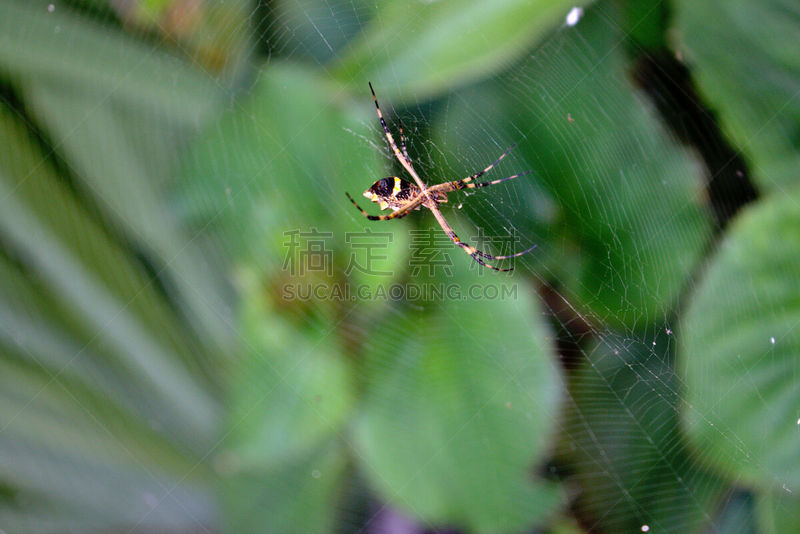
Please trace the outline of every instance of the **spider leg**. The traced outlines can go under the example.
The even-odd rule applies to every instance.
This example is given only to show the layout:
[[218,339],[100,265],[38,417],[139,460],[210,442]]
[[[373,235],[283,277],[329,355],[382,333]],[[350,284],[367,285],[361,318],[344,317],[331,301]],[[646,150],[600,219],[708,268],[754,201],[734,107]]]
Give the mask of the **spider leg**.
[[533,245],[527,249],[513,254],[507,255],[495,256],[484,253],[476,249],[476,253],[485,258],[492,260],[500,260],[513,258],[521,256],[537,248],[537,245]]
[[516,178],[530,173],[532,171],[526,171],[504,178],[491,181],[487,182],[477,183],[464,183],[463,181],[459,182],[460,186],[456,189],[478,188],[485,187],[497,184],[506,181],[511,180]]
[[430,198],[426,191],[427,187],[416,172],[411,164],[410,160],[406,158],[397,146],[391,133],[383,117],[378,101],[370,81],[369,85],[376,108],[378,117],[383,128],[387,139],[397,159],[406,170],[414,179],[417,184],[422,191],[422,195],[429,199]]
[[411,162],[410,158],[407,152],[405,137],[403,131],[402,121],[398,116],[398,126],[399,126],[401,146],[403,155],[408,162]]
[[468,183],[477,178],[488,172],[501,161],[506,157],[506,155],[517,145],[513,144],[503,153],[499,156],[497,160],[483,170],[476,173],[468,177],[460,181],[467,184]]
[[536,248],[536,245],[524,251],[512,255],[498,256],[487,254],[461,241],[450,225],[448,224],[440,210],[434,205],[430,209],[443,230],[453,242],[468,254],[478,263],[483,266],[499,271],[512,271],[514,267],[506,268],[499,268],[484,262],[481,258],[492,260],[501,260],[520,256]]
[[413,209],[423,203],[423,196],[418,197],[411,201],[409,203],[388,215],[370,215],[356,203],[356,201],[346,192],[347,197],[366,218],[373,221],[397,219],[401,218],[409,214]]
[[456,181],[439,184],[432,186],[427,189],[432,193],[445,193],[462,189],[486,187],[517,178],[530,173],[532,171],[525,171],[508,177],[487,182],[477,183],[470,183],[471,177]]

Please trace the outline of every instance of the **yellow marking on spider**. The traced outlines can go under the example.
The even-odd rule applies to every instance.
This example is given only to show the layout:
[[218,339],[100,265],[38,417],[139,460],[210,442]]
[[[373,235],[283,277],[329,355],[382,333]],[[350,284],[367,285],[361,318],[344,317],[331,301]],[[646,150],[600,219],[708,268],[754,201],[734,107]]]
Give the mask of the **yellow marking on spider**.
[[396,177],[394,177],[394,183],[393,190],[391,194],[392,197],[395,197],[401,190],[401,186],[402,182],[400,178]]

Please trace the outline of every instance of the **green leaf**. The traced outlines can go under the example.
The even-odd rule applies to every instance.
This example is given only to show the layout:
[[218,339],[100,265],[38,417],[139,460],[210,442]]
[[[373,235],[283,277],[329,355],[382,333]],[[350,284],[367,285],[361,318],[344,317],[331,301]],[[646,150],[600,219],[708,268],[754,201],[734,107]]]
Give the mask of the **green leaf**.
[[488,217],[496,228],[512,225],[525,242],[540,243],[532,258],[524,258],[540,276],[563,283],[567,297],[581,311],[609,324],[633,329],[663,317],[675,302],[685,282],[686,275],[700,259],[711,232],[710,218],[703,204],[700,169],[688,152],[671,139],[629,82],[618,13],[606,3],[587,9],[579,24],[552,37],[535,58],[523,63],[505,78],[455,94],[448,105],[447,127],[438,134],[446,144],[442,152],[471,154],[489,138],[497,141],[494,150],[469,158],[474,167],[456,169],[455,175],[468,175],[492,160],[514,141],[518,146],[496,174],[496,178],[529,169],[533,172],[507,185],[513,196],[496,190],[479,194],[500,200],[464,202],[465,207],[477,206],[470,214],[478,220]]
[[[97,343],[112,353],[117,364],[123,366],[141,389],[165,405],[153,418],[187,440],[185,444],[195,446],[214,431],[219,411],[215,400],[180,363],[175,354],[178,350],[149,329],[170,328],[178,335],[177,326],[166,317],[162,303],[156,303],[149,281],[134,271],[119,249],[110,243],[82,207],[78,206],[16,121],[11,120],[7,111],[3,110],[0,116],[0,142],[12,151],[0,163],[0,235],[24,267],[38,279],[39,291],[46,290],[48,299],[55,298],[61,307],[49,306],[62,314],[86,344]],[[163,320],[148,325],[146,310]]]
[[285,52],[292,61],[322,64],[338,56],[353,38],[357,36],[367,22],[368,13],[376,11],[373,3],[368,0],[331,0],[324,2],[313,0],[283,0],[270,5],[273,9],[271,16],[276,20],[291,21],[292,31],[283,31],[283,29],[274,29],[268,36],[271,52],[283,56]]
[[759,493],[756,500],[756,513],[760,530],[765,534],[779,534],[800,531],[800,502],[795,494],[786,486],[772,491]]
[[[6,358],[0,362],[5,377],[24,372],[28,373],[20,382],[28,383],[29,390],[40,392],[36,399],[49,398],[48,410],[64,411],[66,406],[75,405],[82,408],[73,413],[60,415],[58,424],[66,424],[70,432],[76,425],[74,421],[90,415],[93,423],[121,442],[136,443],[129,455],[139,463],[155,463],[161,468],[184,472],[196,465],[197,458],[187,454],[186,448],[194,449],[200,454],[211,441],[211,433],[201,434],[195,427],[184,431],[186,413],[176,414],[165,408],[160,394],[133,373],[113,363],[116,357],[93,331],[87,334],[97,339],[85,337],[81,314],[66,309],[68,305],[42,292],[28,277],[6,261],[0,261],[0,275],[7,285],[0,293],[0,343]],[[60,434],[60,443],[66,447],[64,432],[57,432],[52,421],[39,422],[30,413],[23,417],[21,411],[31,398],[20,391],[6,404],[23,424],[19,433],[31,432],[45,443],[56,433]],[[17,386],[14,379],[7,378],[9,391]],[[83,436],[95,438],[97,434],[87,433]],[[77,446],[76,451],[91,447]],[[203,468],[194,471],[199,475]]]
[[64,6],[48,11],[48,2],[27,2],[0,6],[0,24],[6,26],[0,34],[0,67],[18,86],[32,115],[76,178],[77,187],[96,201],[107,222],[124,233],[154,265],[160,277],[198,334],[223,348],[231,335],[219,315],[219,303],[225,300],[223,282],[213,278],[213,267],[198,257],[196,246],[187,246],[187,238],[175,230],[177,221],[170,216],[157,187],[169,186],[177,154],[221,102],[220,84],[165,52],[149,48],[120,32],[112,32]]
[[115,32],[75,13],[61,3],[52,11],[48,10],[49,0],[33,0],[25,2],[4,2],[0,9],[0,72],[12,75],[14,80],[45,81],[56,84],[74,96],[85,90],[101,95],[92,102],[100,105],[108,98],[123,101],[140,113],[152,116],[166,116],[182,123],[196,125],[214,109],[221,97],[219,81],[205,75],[173,55],[146,45],[121,32]]
[[[367,387],[361,413],[354,427],[358,460],[384,501],[429,524],[461,525],[479,532],[518,532],[532,523],[542,521],[560,502],[557,488],[535,477],[534,472],[549,443],[558,409],[560,379],[546,340],[547,332],[527,287],[501,275],[482,280],[466,273],[470,260],[454,250],[453,276],[432,281],[449,287],[446,300],[429,302],[424,309],[396,308],[375,319],[366,345]],[[465,298],[471,286],[482,296],[488,291],[511,295],[506,298],[473,300]]]
[[225,511],[223,515],[229,531],[239,533],[293,534],[322,533],[331,532],[343,486],[346,462],[341,445],[331,442],[318,449],[282,464],[272,466],[268,468],[252,466],[241,470],[234,465],[225,463],[232,459],[223,456],[219,459],[222,469],[233,469],[220,486],[221,498]]
[[349,368],[342,354],[337,351],[334,343],[336,339],[330,329],[317,333],[309,329],[300,329],[271,310],[269,298],[257,289],[257,278],[253,277],[243,288],[242,339],[246,358],[238,370],[231,385],[231,406],[228,416],[230,430],[225,441],[228,452],[243,469],[274,467],[304,456],[321,443],[338,434],[350,414],[354,399],[354,390]]
[[794,0],[764,0],[756,2],[745,0],[713,0],[707,1],[681,0],[676,3],[676,23],[682,51],[693,70],[698,86],[716,112],[725,131],[738,150],[744,153],[752,166],[754,177],[764,189],[783,188],[793,183],[800,163],[800,47],[796,46],[800,9]]
[[[0,500],[0,520],[5,528],[27,525],[46,526],[49,516],[56,516],[67,525],[74,523],[76,530],[116,528],[122,524],[154,529],[181,529],[214,524],[213,509],[209,494],[197,485],[199,474],[207,470],[195,462],[179,462],[180,470],[172,473],[165,469],[176,456],[164,455],[164,445],[156,456],[152,435],[135,424],[120,431],[115,423],[102,420],[109,407],[100,402],[92,404],[68,382],[53,373],[42,374],[1,361],[0,366],[0,426],[3,430],[0,442],[0,463],[3,467],[2,483],[16,498]],[[21,530],[37,530],[29,526]]]
[[224,301],[222,282],[212,276],[213,270],[207,261],[201,261],[197,248],[190,245],[192,239],[179,232],[177,220],[166,207],[159,187],[169,176],[176,159],[176,151],[181,150],[190,130],[155,119],[145,120],[131,108],[129,102],[115,102],[114,98],[106,99],[89,89],[83,94],[75,94],[56,84],[38,82],[25,85],[30,103],[59,151],[81,179],[79,186],[98,203],[105,217],[141,248],[144,254],[153,262],[159,275],[190,320],[198,335],[220,346],[225,346],[229,335],[228,323],[220,318],[217,303]]
[[[202,460],[218,428],[221,412],[212,386],[186,363],[204,352],[123,239],[103,222],[93,202],[70,187],[69,177],[58,173],[42,144],[4,105],[0,110],[0,241],[4,245],[0,266],[0,368],[0,466],[0,525],[20,531],[81,531],[139,527],[151,530],[180,530],[215,527],[214,506],[206,490],[211,474]],[[146,197],[147,182],[139,182],[139,193]],[[175,232],[173,225],[161,232]]]
[[346,54],[332,66],[334,77],[358,89],[370,79],[382,95],[396,102],[423,99],[504,69],[530,49],[545,33],[561,22],[576,2],[563,0],[507,0],[494,2],[447,0],[436,2],[386,2],[371,18],[370,24]]
[[800,301],[797,296],[797,282],[800,277],[800,190],[795,188],[790,192],[770,197],[751,207],[736,219],[712,260],[702,281],[693,294],[678,334],[681,341],[680,368],[686,382],[685,421],[688,435],[698,454],[735,480],[743,480],[763,488],[798,487],[800,483],[800,451],[797,446],[799,390],[795,379],[800,343],[797,326],[800,321]]
[[716,509],[726,489],[720,477],[702,468],[685,445],[679,429],[680,384],[672,368],[672,336],[663,329],[652,341],[638,342],[616,335],[609,335],[588,350],[588,355],[571,375],[569,388],[572,400],[567,406],[558,451],[570,482],[580,488],[575,504],[576,513],[600,532],[640,532],[645,524],[651,532],[703,532],[714,527]]
[[627,35],[627,44],[634,54],[638,54],[666,49],[666,32],[671,4],[666,2],[651,3],[634,0],[614,0],[614,4],[618,5],[623,13],[623,30]]

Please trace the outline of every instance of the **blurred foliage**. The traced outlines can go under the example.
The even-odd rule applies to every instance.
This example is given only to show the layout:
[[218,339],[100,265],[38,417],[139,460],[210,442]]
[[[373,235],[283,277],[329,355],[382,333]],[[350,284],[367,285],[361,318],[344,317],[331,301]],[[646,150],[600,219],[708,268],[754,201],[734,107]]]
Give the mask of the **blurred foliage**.
[[571,377],[570,391],[575,393],[567,408],[559,450],[584,491],[574,504],[582,517],[593,518],[595,530],[602,532],[635,532],[644,524],[658,532],[701,532],[723,499],[724,483],[721,478],[693,461],[680,430],[678,413],[672,408],[679,402],[680,380],[673,369],[674,351],[673,335],[663,327],[639,340],[626,339],[621,336],[609,336],[589,349],[587,358]]
[[[542,456],[553,437],[561,384],[558,370],[546,343],[547,329],[532,298],[522,292],[516,300],[488,300],[484,302],[457,302],[423,311],[394,307],[376,321],[365,344],[366,389],[354,432],[355,446],[368,478],[390,504],[432,525],[439,524],[472,525],[477,532],[514,532],[553,513],[560,500],[557,487],[528,473],[533,459]],[[447,281],[467,287],[474,275],[461,264]],[[480,332],[464,329],[463,325],[480,325]],[[400,350],[387,352],[387,344]]]
[[786,38],[800,28],[800,7],[794,0],[772,0],[765,2],[714,0],[703,2],[680,0],[675,2],[677,28],[683,37],[679,51],[684,53],[690,66],[695,66],[697,84],[718,116],[723,129],[738,151],[747,157],[748,164],[753,168],[755,182],[767,191],[782,190],[794,183],[800,163],[800,107],[797,102],[800,85],[800,49],[788,45]]
[[[451,91],[467,82],[482,78],[496,71],[498,67],[523,55],[577,3],[570,0],[505,0],[501,2],[487,2],[480,0],[446,0],[438,2],[409,3],[405,2],[388,2],[379,7],[373,21],[355,40],[344,54],[333,62],[333,76],[347,84],[353,93],[363,89],[363,79],[371,80],[383,88],[382,95],[395,101],[405,102],[412,98],[418,100]],[[422,22],[413,26],[413,33],[409,35],[409,19]],[[376,54],[375,50],[391,50],[386,54]]]
[[[800,336],[795,327],[800,321],[800,300],[793,287],[800,260],[797,253],[800,248],[800,189],[795,187],[784,195],[766,199],[737,219],[717,251],[684,317],[681,369],[687,378],[686,402],[692,408],[684,412],[688,436],[707,459],[731,476],[764,488],[793,487],[800,482],[800,465],[796,462],[797,412],[800,393],[794,378],[800,346]],[[702,358],[690,357],[702,353]]]
[[[0,523],[3,532],[414,532],[446,526],[459,532],[520,532],[539,527],[555,532],[788,532],[798,528],[798,343],[800,256],[800,193],[793,179],[800,161],[800,60],[795,42],[800,12],[790,0],[640,3],[621,0],[589,2],[451,1],[408,3],[212,0],[7,0],[0,5]],[[517,143],[496,177],[530,168],[531,174],[475,196],[453,194],[443,211],[461,235],[478,227],[490,242],[539,247],[516,261],[516,275],[486,272],[445,240],[448,269],[419,268],[421,234],[442,235],[429,213],[371,225],[346,201],[385,175],[401,175],[375,116],[366,81],[373,81],[391,128],[403,117],[412,159],[431,183],[469,175]],[[721,133],[747,163],[761,196],[728,221],[717,221],[706,150],[682,144],[667,125],[679,122],[649,101],[658,92],[635,70],[648,55],[682,57]],[[447,285],[457,295],[505,290],[510,298],[363,298],[349,288],[383,291],[410,283]],[[325,269],[297,269],[290,256],[314,239],[325,243]],[[367,271],[353,262],[359,241],[380,234],[386,243]],[[287,295],[291,287],[340,288],[344,297]],[[567,361],[568,343],[577,346],[578,361]]]
[[[550,254],[535,271],[543,278],[560,280],[566,295],[603,324],[633,328],[649,325],[674,303],[685,282],[685,275],[698,261],[710,234],[710,220],[703,207],[697,165],[687,152],[673,142],[638,97],[625,76],[627,61],[620,43],[625,38],[620,26],[608,26],[606,13],[590,11],[581,19],[581,32],[555,36],[542,48],[535,61],[510,70],[506,77],[456,94],[442,137],[448,147],[470,142],[477,145],[482,131],[469,127],[477,122],[510,145],[520,127],[526,128],[526,138],[519,140],[519,148],[536,176],[540,190],[518,193],[534,204],[536,196],[546,196],[556,209],[544,226],[531,224],[531,233],[554,242],[542,245]],[[472,102],[484,102],[497,112],[488,117],[477,117]],[[513,101],[504,92],[507,87],[517,87]],[[491,218],[492,226],[510,222]],[[637,261],[628,261],[635,249]]]

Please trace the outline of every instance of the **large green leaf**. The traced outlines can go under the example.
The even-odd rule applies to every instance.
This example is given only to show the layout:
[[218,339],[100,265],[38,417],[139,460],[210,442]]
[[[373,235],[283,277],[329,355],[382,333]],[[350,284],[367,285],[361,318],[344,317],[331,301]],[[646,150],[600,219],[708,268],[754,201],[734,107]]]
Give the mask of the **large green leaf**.
[[220,409],[207,383],[182,363],[192,351],[201,350],[141,268],[138,261],[98,223],[95,211],[88,209],[66,185],[23,124],[4,107],[0,111],[0,240],[4,246],[0,264],[0,392],[0,475],[2,528],[40,532],[81,531],[139,525],[151,529],[182,529],[215,524],[213,506],[204,487],[211,475],[200,459],[210,443],[219,423]]
[[[546,341],[546,331],[526,286],[497,274],[488,280],[466,272],[469,259],[454,249],[453,276],[432,281],[453,288],[442,301],[427,302],[424,310],[400,305],[374,320],[366,346],[368,386],[355,430],[359,464],[384,500],[429,524],[458,524],[482,532],[516,532],[550,514],[560,499],[557,489],[533,475],[553,433],[561,381]],[[513,297],[476,300],[467,299],[470,286],[480,291],[517,292]]]
[[[221,97],[219,83],[176,57],[148,46],[120,32],[111,32],[105,27],[77,14],[64,5],[42,0],[4,2],[0,7],[0,72],[18,79],[55,82],[74,96],[88,89],[97,94],[94,104],[102,104],[107,97],[126,102],[127,106],[154,117],[162,115],[183,123],[196,124],[212,110]],[[51,3],[58,8],[49,11]]]
[[65,8],[48,11],[46,1],[3,5],[2,24],[7,26],[0,34],[0,67],[19,87],[30,110],[70,170],[78,177],[77,186],[97,203],[107,222],[136,244],[147,259],[151,261],[159,277],[199,335],[224,347],[229,335],[228,324],[218,316],[218,304],[223,301],[221,281],[214,279],[208,261],[199,261],[196,246],[187,246],[191,240],[175,230],[176,222],[164,205],[162,188],[172,182],[177,152],[183,149],[187,139],[208,118],[220,101],[220,87],[186,64],[161,51],[155,51],[118,32],[111,32]]
[[391,2],[383,4],[371,18],[371,22],[349,51],[332,65],[334,76],[359,89],[368,79],[377,85],[381,94],[398,102],[424,98],[503,69],[520,57],[540,38],[566,16],[576,2],[564,0],[506,0],[494,2],[448,0],[437,2]]
[[[29,372],[29,382],[41,381],[39,394],[52,389],[53,404],[63,411],[65,404],[84,408],[73,414],[79,418],[90,416],[96,425],[121,442],[136,443],[130,450],[131,459],[146,463],[153,461],[161,468],[173,468],[177,471],[189,469],[197,459],[186,454],[187,447],[202,453],[212,437],[209,429],[201,429],[183,412],[175,413],[174,409],[164,409],[164,394],[124,363],[120,365],[112,349],[116,343],[106,341],[107,334],[90,329],[86,335],[83,314],[72,310],[74,317],[69,319],[63,314],[68,304],[60,301],[57,294],[48,297],[31,279],[29,273],[25,273],[3,260],[0,264],[0,274],[6,285],[0,293],[0,345],[6,358],[0,365],[8,365],[5,374]],[[38,425],[31,415],[21,418],[23,432]],[[12,413],[18,413],[26,397],[20,393],[17,403],[9,403]],[[45,441],[54,433],[54,429],[35,434]],[[168,360],[161,364],[165,373],[175,372]],[[179,408],[182,400],[169,398],[165,402],[171,402]],[[186,395],[177,381],[176,393]],[[47,425],[39,424],[40,429],[47,429]]]
[[[523,259],[541,276],[564,285],[567,296],[582,313],[589,312],[600,320],[634,329],[664,316],[675,302],[687,275],[700,258],[711,232],[710,219],[703,205],[700,169],[688,153],[670,138],[629,82],[618,13],[607,3],[593,5],[575,27],[557,34],[532,59],[526,60],[505,77],[454,95],[448,106],[448,116],[438,134],[446,143],[444,153],[469,154],[470,168],[459,165],[454,174],[468,175],[492,160],[513,141],[519,146],[495,173],[499,177],[528,169],[533,173],[493,190],[479,193],[488,200],[464,202],[465,212],[478,220],[489,218],[492,227],[512,226],[524,241],[541,244],[532,257]],[[489,152],[484,148],[487,138],[495,141]]]
[[77,95],[62,89],[60,85],[37,81],[25,85],[29,101],[73,171],[84,180],[81,184],[86,194],[95,197],[107,220],[140,247],[181,307],[200,336],[224,346],[231,325],[220,317],[217,304],[223,301],[221,283],[212,277],[209,262],[200,260],[197,248],[192,246],[193,236],[184,236],[177,228],[177,221],[163,201],[163,192],[154,187],[168,181],[176,160],[176,151],[181,149],[188,130],[157,120],[144,120],[125,102],[121,104],[91,91]]
[[[120,249],[109,241],[83,207],[79,206],[53,172],[48,162],[31,143],[21,125],[12,120],[6,110],[1,116],[0,139],[9,152],[0,165],[0,229],[4,242],[25,268],[37,278],[38,291],[45,291],[48,299],[55,298],[59,305],[48,304],[44,307],[75,329],[83,343],[100,345],[100,352],[110,349],[116,361],[151,395],[165,406],[150,415],[171,430],[174,436],[182,435],[187,445],[195,446],[214,431],[219,413],[216,402],[180,364],[175,355],[181,351],[177,346],[170,347],[169,335],[162,338],[158,327],[174,337],[182,332],[158,301],[150,282],[133,268]],[[31,301],[24,294],[16,296],[18,302]]]
[[345,357],[336,350],[337,334],[329,328],[319,332],[297,327],[271,310],[271,296],[258,289],[258,278],[252,277],[241,289],[246,296],[242,311],[242,342],[246,357],[235,374],[231,386],[231,407],[228,415],[230,428],[226,435],[226,449],[242,469],[274,467],[308,454],[323,441],[340,434],[354,401],[354,386]]
[[127,418],[116,422],[106,419],[113,408],[99,399],[89,400],[73,379],[59,377],[55,372],[43,373],[37,368],[28,368],[2,360],[0,364],[0,468],[5,496],[12,495],[12,499],[0,498],[0,519],[4,529],[37,532],[86,531],[90,529],[105,530],[123,525],[160,530],[204,527],[215,524],[215,509],[201,476],[207,468],[181,458],[176,464],[181,468],[170,473],[165,467],[176,467],[174,451],[166,452],[145,425]]
[[787,486],[775,490],[761,493],[758,497],[756,503],[756,510],[760,532],[767,534],[777,534],[800,531],[800,501]]
[[737,149],[743,152],[753,167],[755,180],[766,188],[782,188],[794,182],[800,158],[800,47],[796,46],[800,15],[800,7],[795,0],[711,0],[707,1],[679,0],[676,4],[678,33],[682,50],[693,69],[698,85],[719,117],[723,127]]
[[221,488],[221,498],[225,512],[223,518],[230,531],[235,533],[298,534],[331,532],[345,481],[345,454],[339,442],[331,441],[314,450],[280,464],[264,467],[252,466],[246,467],[227,464],[232,458],[220,459],[224,471],[231,469],[231,473],[226,473]]
[[623,13],[622,24],[623,31],[627,34],[626,43],[635,55],[667,49],[666,36],[671,4],[667,2],[643,2],[636,0],[612,0],[616,5],[620,6]]
[[692,296],[679,333],[681,342],[680,367],[686,382],[684,415],[687,433],[697,452],[732,478],[745,480],[764,488],[796,487],[800,482],[800,450],[797,446],[799,390],[796,379],[800,341],[800,301],[797,288],[800,277],[800,190],[795,187],[789,194],[770,197],[746,211],[731,226],[730,234],[722,242],[701,282]]
[[317,0],[283,0],[273,3],[272,18],[287,24],[277,24],[269,28],[268,38],[272,54],[294,61],[324,63],[339,56],[344,48],[360,33],[368,22],[369,16],[377,11],[374,3],[367,0],[330,0],[322,3]]

